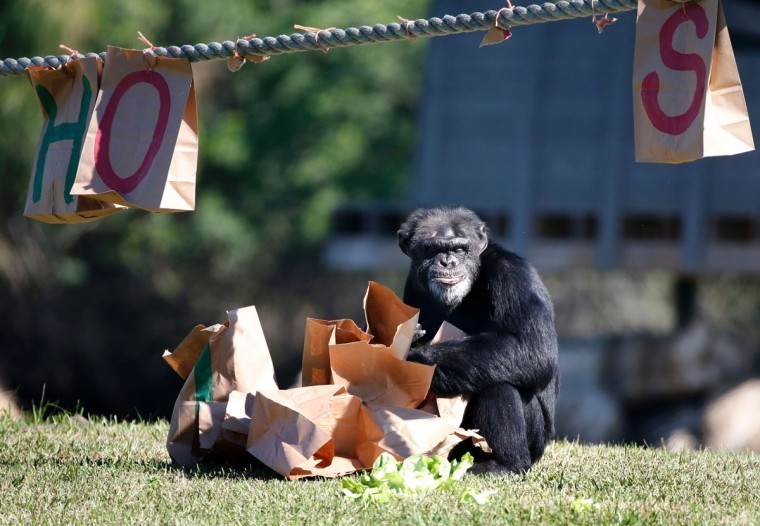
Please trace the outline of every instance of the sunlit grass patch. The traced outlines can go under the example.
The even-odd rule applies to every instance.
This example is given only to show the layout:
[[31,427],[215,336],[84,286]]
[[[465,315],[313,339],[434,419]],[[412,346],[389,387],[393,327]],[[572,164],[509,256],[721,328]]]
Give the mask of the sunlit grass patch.
[[[560,441],[551,444],[544,457],[528,474],[509,478],[464,476],[453,491],[429,492],[422,496],[404,495],[379,502],[345,499],[339,480],[286,481],[254,461],[243,465],[207,464],[185,469],[172,464],[165,449],[167,422],[122,422],[106,418],[86,419],[80,414],[48,413],[32,415],[18,421],[0,417],[0,523],[58,523],[357,524],[760,524],[760,459],[759,455],[716,452],[674,452],[630,446],[592,446]],[[475,493],[495,491],[485,503],[459,498],[466,489]]]

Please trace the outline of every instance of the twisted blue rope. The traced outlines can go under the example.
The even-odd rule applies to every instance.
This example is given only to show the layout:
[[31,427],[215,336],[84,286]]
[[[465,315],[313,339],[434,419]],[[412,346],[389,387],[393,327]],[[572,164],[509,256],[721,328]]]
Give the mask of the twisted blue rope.
[[[446,15],[441,18],[420,19],[414,21],[337,29],[260,38],[240,39],[236,42],[228,41],[153,48],[152,52],[158,56],[186,58],[193,62],[228,58],[234,56],[236,49],[242,57],[277,55],[305,51],[323,51],[329,48],[336,48],[409,39],[409,34],[420,38],[487,30],[496,24],[503,29],[510,27],[591,16],[595,14],[616,13],[636,9],[638,0],[562,0],[535,5],[468,14]],[[3,60],[0,76],[22,76],[28,66],[50,66],[56,68],[73,59],[67,55],[49,56]],[[99,56],[105,60],[105,52],[97,53],[86,53],[87,57]]]

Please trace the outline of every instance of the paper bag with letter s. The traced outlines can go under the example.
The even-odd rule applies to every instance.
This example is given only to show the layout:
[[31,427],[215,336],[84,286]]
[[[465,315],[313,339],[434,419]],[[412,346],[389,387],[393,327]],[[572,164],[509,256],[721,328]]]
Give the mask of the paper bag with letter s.
[[90,122],[81,162],[72,194],[97,198],[102,201],[159,212],[173,212],[193,210],[195,205],[195,186],[198,146],[198,122],[192,72],[189,60],[160,57],[142,51],[123,49],[109,46],[100,90],[95,109],[95,118]]
[[70,61],[56,69],[44,66],[32,66],[27,70],[41,108],[44,121],[38,144],[25,207],[24,215],[48,223],[77,223],[90,221],[119,212],[124,208],[101,202],[83,196],[79,197],[71,194],[79,164],[87,129],[95,106],[102,64],[100,57],[90,57]]
[[704,0],[689,3],[667,0],[639,0],[633,76],[634,117],[636,161],[643,162],[681,163],[709,156],[730,155],[755,150],[743,91],[720,0]]

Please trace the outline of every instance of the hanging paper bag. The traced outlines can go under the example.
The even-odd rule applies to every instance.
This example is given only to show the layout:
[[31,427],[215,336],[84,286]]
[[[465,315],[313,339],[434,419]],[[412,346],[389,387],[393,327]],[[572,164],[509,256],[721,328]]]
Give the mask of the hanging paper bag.
[[45,66],[31,66],[27,70],[41,108],[44,121],[38,144],[25,207],[24,215],[48,223],[77,223],[90,221],[119,212],[122,208],[109,203],[103,203],[87,197],[78,197],[71,194],[81,155],[87,128],[94,109],[102,63],[99,57],[72,60],[56,69]]
[[100,90],[95,109],[95,118],[90,122],[81,162],[72,193],[96,198],[107,202],[159,212],[193,211],[195,203],[195,186],[198,146],[198,123],[192,70],[188,59],[157,57],[149,52],[123,49],[109,46]]
[[709,156],[730,155],[755,150],[741,83],[722,9],[720,0],[704,0],[689,3],[667,0],[639,0],[638,11],[633,80],[635,144],[637,162],[681,163]]

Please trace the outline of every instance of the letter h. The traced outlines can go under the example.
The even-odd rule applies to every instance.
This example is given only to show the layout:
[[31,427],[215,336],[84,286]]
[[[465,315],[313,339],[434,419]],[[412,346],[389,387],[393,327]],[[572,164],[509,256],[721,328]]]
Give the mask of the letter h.
[[33,202],[38,202],[41,198],[43,175],[46,159],[50,144],[68,139],[73,141],[68,167],[66,174],[64,198],[67,204],[71,203],[73,199],[70,192],[74,183],[82,151],[84,137],[87,125],[87,120],[92,94],[92,89],[87,76],[82,76],[83,86],[83,93],[77,121],[55,125],[58,109],[53,96],[48,90],[41,86],[36,86],[36,92],[41,104],[49,117],[49,123],[41,142],[33,183]]

